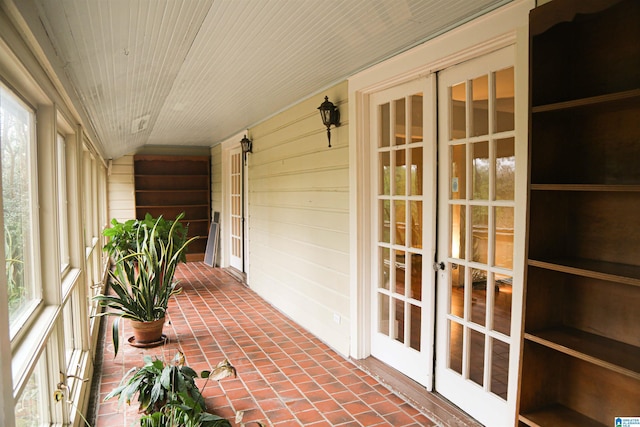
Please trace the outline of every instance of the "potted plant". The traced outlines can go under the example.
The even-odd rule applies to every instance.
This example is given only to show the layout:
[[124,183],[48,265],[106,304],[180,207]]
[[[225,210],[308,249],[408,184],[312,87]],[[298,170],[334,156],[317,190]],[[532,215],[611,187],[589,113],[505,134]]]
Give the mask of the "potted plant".
[[184,234],[175,232],[180,215],[167,231],[162,229],[162,217],[158,218],[152,226],[138,226],[135,233],[135,240],[122,246],[128,249],[118,249],[114,268],[109,272],[112,294],[93,297],[103,306],[110,309],[98,315],[118,316],[113,323],[112,332],[115,354],[119,348],[119,318],[129,318],[135,334],[129,341],[133,344],[144,348],[163,343],[162,331],[170,297],[182,291],[174,280],[175,271],[178,264],[184,257],[187,247],[196,237],[186,240]]
[[144,366],[140,368],[135,367],[125,374],[119,386],[106,396],[105,400],[118,396],[120,402],[130,404],[132,399],[137,396],[139,404],[139,411],[143,414],[140,421],[141,427],[231,427],[229,421],[216,415],[206,412],[205,403],[202,393],[195,383],[195,378],[206,378],[203,390],[209,380],[220,380],[231,376],[236,377],[236,369],[226,360],[220,363],[211,371],[202,371],[199,375],[191,368],[185,364],[185,356],[179,351],[170,364],[165,364],[161,359],[153,359],[149,356],[144,357]]

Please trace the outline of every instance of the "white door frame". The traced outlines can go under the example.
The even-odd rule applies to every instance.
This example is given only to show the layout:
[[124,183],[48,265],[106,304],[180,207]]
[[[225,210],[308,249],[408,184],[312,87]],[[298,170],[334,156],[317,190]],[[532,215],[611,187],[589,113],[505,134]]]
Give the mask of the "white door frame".
[[[248,135],[248,131],[243,131],[227,139],[221,143],[221,172],[222,206],[220,230],[221,251],[220,264],[221,267],[230,267],[231,251],[230,245],[231,235],[231,211],[230,200],[231,184],[230,175],[231,153],[239,148],[241,139],[246,135]],[[245,220],[243,225],[244,229],[244,237],[243,241],[244,251],[244,262],[245,270],[248,263],[248,251],[247,220],[246,220],[248,208],[247,191],[248,173],[248,169],[243,163],[242,167],[243,169],[242,176],[244,193],[242,198],[244,205],[244,212]],[[211,174],[215,177],[215,172]]]
[[[470,278],[470,269],[475,268],[488,272],[487,279],[489,284],[494,274],[502,273],[512,275],[513,289],[522,288],[524,259],[514,257],[513,268],[501,268],[495,265],[489,254],[486,260],[473,263],[468,255],[471,244],[471,228],[467,223],[467,253],[450,255],[451,214],[450,207],[459,202],[459,206],[466,206],[468,219],[472,205],[491,208],[495,206],[508,206],[514,208],[514,248],[518,245],[524,247],[524,227],[515,229],[515,222],[518,217],[525,217],[524,205],[516,206],[516,201],[522,199],[520,192],[526,193],[526,187],[517,186],[513,202],[497,200],[489,196],[485,199],[472,200],[470,196],[471,188],[467,185],[467,194],[459,200],[454,200],[451,180],[449,143],[462,140],[460,147],[473,146],[474,142],[490,144],[501,136],[515,139],[516,175],[521,179],[526,176],[526,155],[522,149],[527,147],[526,130],[520,129],[521,123],[516,121],[514,130],[498,134],[490,125],[486,135],[475,137],[467,135],[465,139],[455,140],[449,135],[450,123],[450,86],[481,76],[488,76],[495,71],[514,66],[514,47],[510,46],[444,70],[438,78],[439,142],[438,254],[436,262],[446,267],[439,270],[437,288],[436,390],[486,425],[499,426],[512,424],[513,412],[509,410],[509,405],[515,408],[517,390],[510,386],[517,382],[517,360],[520,353],[516,347],[520,340],[521,311],[512,310],[509,335],[499,332],[487,322],[467,316],[449,313],[451,264],[455,263],[463,266],[457,271],[466,271]],[[512,388],[505,400],[492,393],[492,378],[498,374],[490,372],[493,366],[489,361],[493,341],[508,344],[510,359],[508,385]],[[465,347],[461,351],[463,357],[461,373],[449,367],[449,321],[465,327]],[[471,380],[471,362],[464,355],[484,353],[483,370],[484,378]],[[471,348],[469,331],[475,331],[483,340],[482,350]],[[516,90],[515,114],[528,107],[517,98],[523,93]],[[487,315],[493,312],[493,292],[487,292]],[[471,310],[471,285],[467,280],[465,301],[470,303],[467,308]],[[487,99],[491,110],[493,98],[490,94]],[[464,165],[459,165],[460,170],[469,164],[468,157]],[[494,121],[487,116],[487,126]],[[515,306],[515,291],[511,298]],[[516,266],[518,258],[522,268]],[[515,68],[516,75],[522,70]],[[490,77],[487,84],[493,85]],[[472,114],[466,114],[469,121]],[[487,224],[492,228],[490,219]],[[488,249],[492,252],[491,242]]]
[[[433,360],[435,292],[435,276],[431,268],[435,253],[436,206],[434,202],[436,195],[437,144],[436,87],[436,75],[432,74],[373,94],[370,98],[372,102],[371,117],[372,141],[377,141],[381,136],[377,130],[380,118],[376,105],[393,104],[396,99],[404,99],[419,93],[423,98],[422,106],[423,116],[420,147],[423,153],[420,163],[422,167],[422,190],[419,196],[422,203],[422,216],[420,220],[422,239],[420,247],[414,247],[409,241],[399,245],[393,237],[385,244],[380,244],[379,227],[374,228],[372,245],[377,248],[387,247],[391,254],[396,249],[421,257],[421,296],[410,303],[412,307],[421,307],[420,326],[420,346],[418,351],[406,341],[411,337],[405,336],[399,341],[390,338],[389,333],[380,333],[378,326],[380,322],[378,310],[372,310],[371,350],[376,357],[425,386],[428,390],[432,390],[433,380]],[[395,294],[393,287],[383,290],[372,284],[371,307],[377,307],[380,296],[385,295],[397,301],[411,301],[403,299],[409,294]],[[403,153],[409,147],[417,148],[408,139],[402,144],[395,144],[395,138],[389,137],[389,147],[380,149],[391,156],[395,153]],[[371,169],[374,174],[368,178],[371,182],[378,182],[379,178],[378,160],[376,143],[372,143]],[[374,224],[380,224],[379,199],[372,195],[370,210]],[[374,256],[371,260],[371,276],[374,281],[378,278],[375,272],[383,270],[379,263],[379,256]],[[414,195],[407,188],[406,195],[398,195],[392,190],[384,198],[413,200]],[[404,315],[409,324],[416,318],[407,310]],[[413,276],[411,263],[404,268],[408,275]],[[390,262],[389,271],[393,279],[394,262]],[[407,116],[412,117],[411,110],[407,107]],[[411,130],[406,130],[406,135],[412,135]],[[376,192],[375,183],[371,189]]]
[[[372,227],[370,207],[371,203],[371,184],[367,178],[371,176],[369,118],[370,96],[378,91],[394,86],[511,45],[516,45],[515,67],[520,70],[516,78],[516,94],[519,104],[528,105],[528,13],[535,5],[535,0],[517,0],[492,12],[482,16],[419,46],[353,76],[349,80],[349,137],[350,191],[352,195],[350,202],[350,256],[352,260],[350,272],[350,297],[351,337],[350,356],[360,360],[371,355],[371,291]],[[514,337],[520,337],[523,289],[516,288],[513,295]],[[524,263],[524,242],[515,242],[514,257],[517,263]],[[526,132],[527,126],[526,107],[516,117],[516,127]],[[526,195],[526,177],[519,177],[516,184],[517,194]],[[518,370],[518,357],[510,361],[510,371]],[[510,381],[509,393],[517,393],[517,381]],[[520,354],[520,339],[514,339],[515,347],[512,354]],[[515,200],[520,209],[526,206],[526,198]],[[524,266],[514,266],[514,275],[521,274]],[[525,223],[517,219],[514,227],[526,227]],[[515,153],[521,159],[526,159],[526,153]],[[515,415],[515,406],[509,409]]]

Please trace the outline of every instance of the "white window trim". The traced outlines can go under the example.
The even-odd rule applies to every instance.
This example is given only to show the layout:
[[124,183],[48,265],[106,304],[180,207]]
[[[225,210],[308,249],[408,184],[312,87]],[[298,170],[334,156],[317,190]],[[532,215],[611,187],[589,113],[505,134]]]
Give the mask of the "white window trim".
[[[106,223],[106,164],[83,130],[78,114],[56,77],[49,74],[50,68],[41,68],[47,59],[31,49],[25,39],[31,35],[28,28],[17,31],[14,10],[0,10],[0,78],[25,105],[29,106],[36,118],[34,131],[37,137],[32,139],[38,150],[35,169],[30,176],[34,183],[34,204],[42,214],[32,220],[38,234],[34,234],[35,252],[47,254],[47,258],[35,257],[48,265],[36,268],[37,277],[33,283],[43,283],[42,297],[37,313],[12,342],[9,335],[9,317],[0,315],[0,348],[11,349],[0,353],[0,418],[7,427],[15,427],[15,403],[40,361],[47,372],[43,376],[42,405],[47,407],[43,414],[46,424],[61,425],[69,421],[74,425],[81,425],[80,418],[69,405],[49,405],[50,397],[66,364],[62,318],[64,305],[73,292],[78,292],[79,305],[77,317],[82,334],[80,341],[74,341],[73,367],[76,375],[86,379],[91,376],[93,368],[91,361],[95,349],[97,321],[89,331],[87,281],[100,280],[104,283],[107,271],[104,255],[101,250],[100,226]],[[55,141],[58,132],[64,134],[67,144],[67,189],[70,267],[64,276],[60,274],[59,249],[56,239],[47,237],[58,232],[57,217],[55,183]],[[91,174],[94,185],[85,191],[93,193],[94,203],[85,211],[86,195],[83,184],[83,145],[94,159]],[[89,383],[82,382],[71,397],[76,408],[86,409],[89,395]],[[5,264],[1,262],[0,273],[0,309],[8,305]],[[85,240],[83,224],[91,228],[92,234]],[[87,242],[91,245],[90,259],[85,258]],[[0,245],[0,259],[4,259],[4,245]],[[0,229],[3,229],[3,217],[0,215]]]

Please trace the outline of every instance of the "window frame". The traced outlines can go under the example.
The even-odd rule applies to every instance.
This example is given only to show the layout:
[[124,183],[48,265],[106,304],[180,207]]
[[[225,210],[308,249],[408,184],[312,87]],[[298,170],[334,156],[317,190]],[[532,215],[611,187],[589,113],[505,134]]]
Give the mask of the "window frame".
[[66,163],[67,165],[66,138],[61,133],[57,133],[56,138],[56,158],[57,192],[58,230],[59,239],[60,271],[63,278],[71,267],[69,241],[69,228],[67,172]]
[[[12,349],[18,341],[22,340],[26,330],[32,325],[42,309],[44,300],[44,292],[42,286],[41,273],[34,262],[40,258],[40,249],[39,244],[40,240],[39,225],[38,175],[37,124],[37,111],[14,91],[0,81],[0,92],[7,96],[20,107],[24,109],[29,117],[29,140],[27,148],[27,161],[29,172],[28,184],[29,188],[29,212],[30,238],[29,257],[32,265],[25,266],[25,281],[30,282],[32,296],[31,301],[20,311],[22,311],[14,320],[9,322],[9,337]],[[4,213],[4,201],[0,195],[0,205]],[[0,232],[4,239],[4,227]],[[0,171],[2,170],[0,162]]]

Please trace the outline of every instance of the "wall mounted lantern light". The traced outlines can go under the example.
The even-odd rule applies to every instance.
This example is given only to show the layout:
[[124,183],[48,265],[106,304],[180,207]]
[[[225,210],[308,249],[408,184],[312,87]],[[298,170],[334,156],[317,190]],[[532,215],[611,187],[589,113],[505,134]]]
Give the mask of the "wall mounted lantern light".
[[242,151],[243,158],[246,164],[246,157],[247,153],[252,153],[252,140],[251,140],[245,135],[244,135],[240,142]]
[[242,149],[242,153],[244,154],[253,152],[252,151],[252,140],[248,139],[245,134],[244,136],[240,142]]
[[329,145],[327,146],[331,147],[331,141],[330,126],[333,125],[337,127],[340,126],[340,116],[339,111],[332,102],[328,101],[328,96],[325,96],[325,100],[318,108],[320,112],[322,119],[323,124],[327,127],[327,136]]

